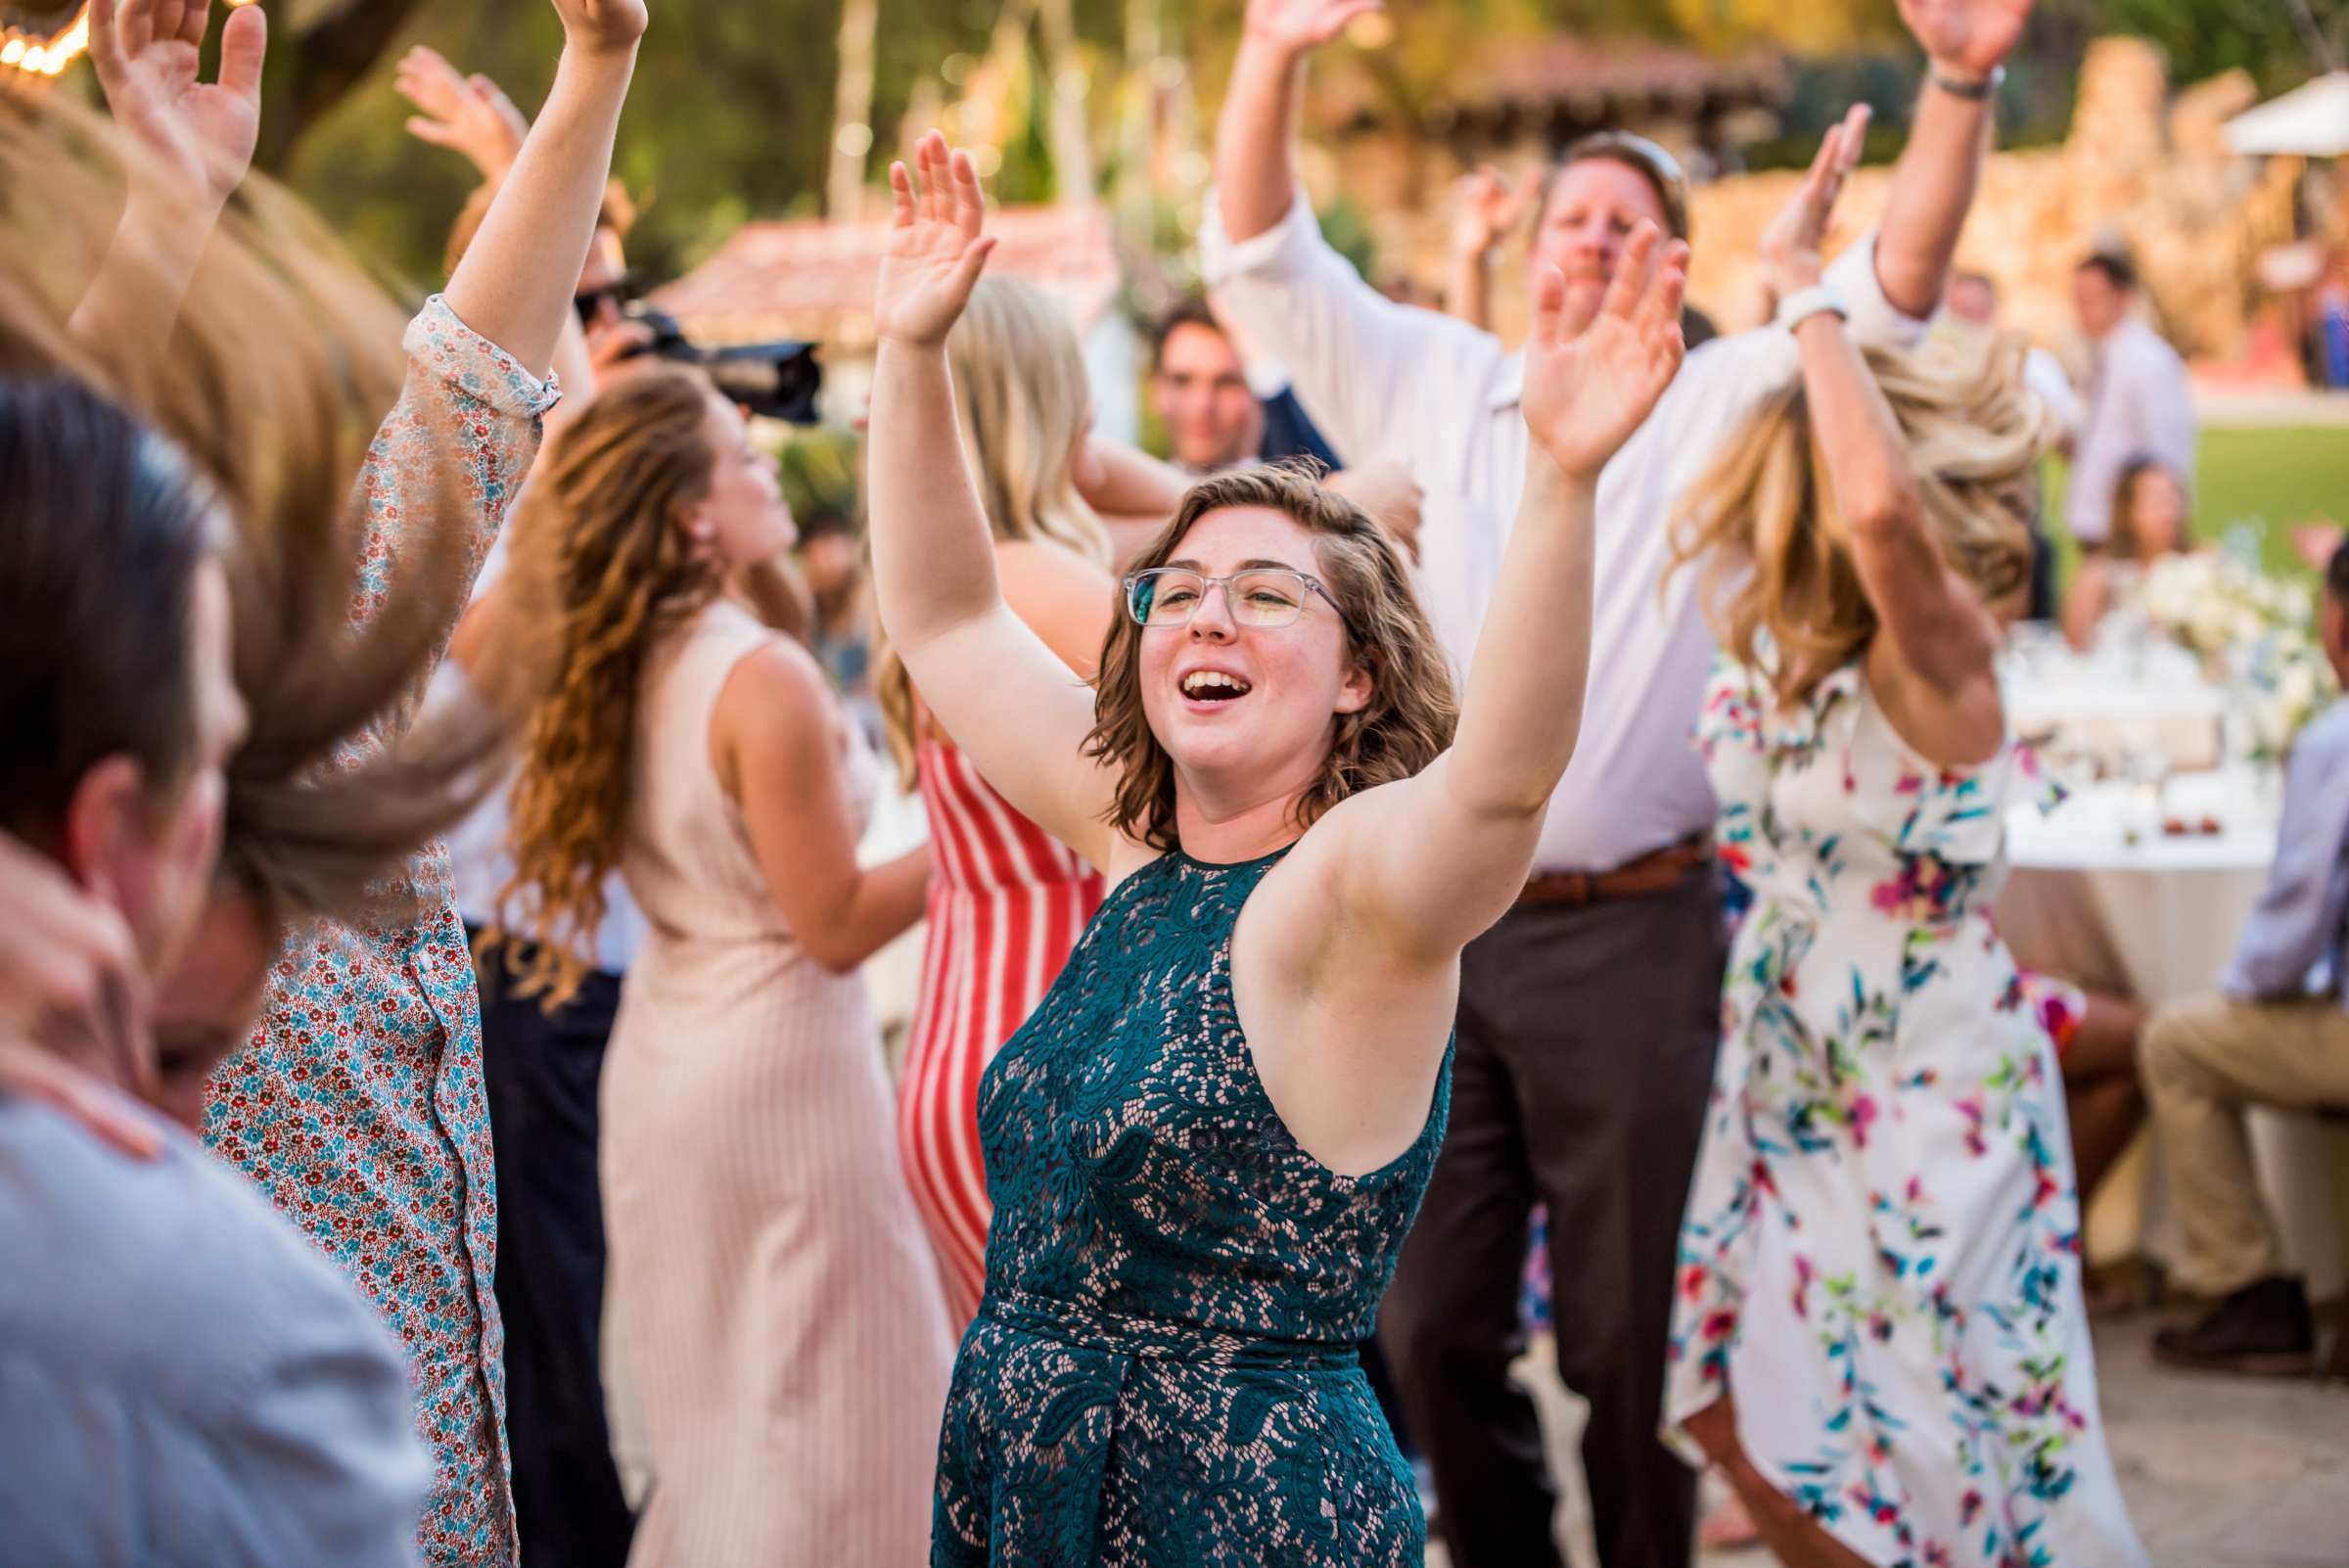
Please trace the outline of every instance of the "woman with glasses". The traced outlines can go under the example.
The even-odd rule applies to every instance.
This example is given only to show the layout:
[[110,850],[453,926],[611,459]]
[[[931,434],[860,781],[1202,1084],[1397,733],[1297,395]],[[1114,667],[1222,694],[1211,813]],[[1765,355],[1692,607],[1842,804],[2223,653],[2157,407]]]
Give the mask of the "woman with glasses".
[[879,612],[928,705],[1004,797],[1101,870],[1113,891],[1037,1012],[997,1057],[979,1087],[979,1127],[995,1212],[982,1311],[963,1340],[941,1447],[931,1561],[1418,1563],[1426,1533],[1414,1490],[1356,1360],[1431,1168],[1449,1101],[1449,1040],[1462,946],[1508,906],[1523,882],[1547,800],[1574,749],[1589,637],[1591,492],[1599,467],[1644,418],[1680,365],[1684,251],[1644,226],[1594,328],[1569,343],[1560,330],[1563,279],[1546,278],[1525,371],[1530,487],[1463,711],[1395,547],[1360,511],[1299,475],[1259,469],[1204,482],[1136,564],[1089,693],[1005,606],[982,510],[956,453],[954,392],[944,346],[990,250],[975,172],[934,133],[920,144],[921,182],[894,168],[895,229],[879,286],[870,494]]

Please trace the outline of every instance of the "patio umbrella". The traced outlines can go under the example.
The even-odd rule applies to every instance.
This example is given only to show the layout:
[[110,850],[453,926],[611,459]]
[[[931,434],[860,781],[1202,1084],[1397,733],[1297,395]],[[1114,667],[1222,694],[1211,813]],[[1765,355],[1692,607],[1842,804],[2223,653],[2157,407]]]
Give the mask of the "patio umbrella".
[[2248,156],[2274,155],[2335,158],[2349,155],[2349,70],[2335,70],[2232,119],[2225,128],[2230,144],[2236,153]]

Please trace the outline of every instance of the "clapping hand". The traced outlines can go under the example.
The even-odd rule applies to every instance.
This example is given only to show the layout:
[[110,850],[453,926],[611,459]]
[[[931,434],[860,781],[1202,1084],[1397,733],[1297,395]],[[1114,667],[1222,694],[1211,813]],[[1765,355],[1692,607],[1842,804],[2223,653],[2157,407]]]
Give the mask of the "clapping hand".
[[571,45],[591,54],[606,56],[632,53],[650,25],[646,0],[552,0]]
[[1835,205],[1860,159],[1872,110],[1860,104],[1828,131],[1793,198],[1765,231],[1758,246],[1764,280],[1776,300],[1819,283],[1823,274],[1821,252]]
[[500,180],[511,167],[529,132],[529,121],[499,86],[485,75],[463,76],[438,51],[420,45],[410,49],[398,65],[395,87],[420,112],[406,121],[406,129],[420,140],[460,153],[489,181]]
[[2021,40],[2033,7],[2033,0],[1898,0],[1903,21],[1935,65],[1975,79],[1986,78],[2002,66]]
[[223,28],[218,81],[207,84],[199,76],[200,53],[208,25],[212,0],[93,0],[89,18],[90,50],[98,78],[115,118],[147,150],[169,188],[159,193],[180,204],[197,203],[215,215],[249,171],[257,143],[267,26],[258,5],[233,9]]
[[1686,352],[1680,320],[1689,253],[1684,242],[1665,244],[1656,224],[1643,220],[1627,245],[1598,314],[1580,335],[1569,336],[1564,322],[1565,279],[1556,268],[1544,268],[1537,282],[1533,331],[1526,349],[1522,410],[1533,438],[1568,475],[1591,480],[1646,419],[1678,372]]
[[966,154],[948,152],[943,135],[932,130],[915,147],[918,182],[902,162],[893,163],[890,174],[893,202],[892,230],[880,270],[875,308],[876,335],[882,340],[924,348],[940,346],[963,311],[995,241],[983,234],[984,203],[975,169]]
[[1249,0],[1245,14],[1245,33],[1293,54],[1305,54],[1338,37],[1356,19],[1384,9],[1383,0]]
[[1521,219],[1539,183],[1531,179],[1514,188],[1493,165],[1482,165],[1472,173],[1462,177],[1455,186],[1451,244],[1454,256],[1473,259],[1484,257]]

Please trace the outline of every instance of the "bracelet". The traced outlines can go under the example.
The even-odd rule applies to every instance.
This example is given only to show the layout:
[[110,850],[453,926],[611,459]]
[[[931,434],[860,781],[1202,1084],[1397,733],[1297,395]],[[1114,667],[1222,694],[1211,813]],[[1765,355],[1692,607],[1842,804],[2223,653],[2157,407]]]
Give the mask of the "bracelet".
[[1987,77],[1972,80],[1948,74],[1938,69],[1929,69],[1928,79],[1932,85],[1950,96],[1973,102],[1984,102],[1994,98],[2004,81],[2005,73],[2004,66],[1994,69]]
[[1791,332],[1810,317],[1829,312],[1842,320],[1849,320],[1849,309],[1833,288],[1823,283],[1796,291],[1781,300],[1774,319],[1776,325]]

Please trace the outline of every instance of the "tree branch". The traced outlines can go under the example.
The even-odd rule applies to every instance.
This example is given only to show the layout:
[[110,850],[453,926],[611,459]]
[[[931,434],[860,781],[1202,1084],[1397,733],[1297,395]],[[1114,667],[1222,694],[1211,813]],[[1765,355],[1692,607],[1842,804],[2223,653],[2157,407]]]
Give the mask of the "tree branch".
[[256,164],[270,172],[281,172],[305,130],[362,81],[417,9],[419,0],[343,0],[327,16],[272,49],[264,88],[264,110]]

